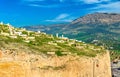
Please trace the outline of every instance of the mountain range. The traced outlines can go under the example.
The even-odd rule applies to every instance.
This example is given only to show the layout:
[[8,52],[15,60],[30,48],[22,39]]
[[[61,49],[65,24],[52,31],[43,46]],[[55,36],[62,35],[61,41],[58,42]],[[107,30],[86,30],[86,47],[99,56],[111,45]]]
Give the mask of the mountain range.
[[29,30],[37,31],[39,30],[43,32],[47,32],[46,33],[55,35],[57,33],[60,35],[58,36],[64,35],[64,36],[72,39],[81,40],[88,43],[93,43],[97,45],[103,45],[107,48],[112,50],[119,51],[120,49],[120,20],[120,14],[114,13],[92,13],[94,14],[89,14],[82,17],[78,18],[74,20],[70,23],[66,24],[57,24],[45,26],[25,26],[24,28],[28,29]]

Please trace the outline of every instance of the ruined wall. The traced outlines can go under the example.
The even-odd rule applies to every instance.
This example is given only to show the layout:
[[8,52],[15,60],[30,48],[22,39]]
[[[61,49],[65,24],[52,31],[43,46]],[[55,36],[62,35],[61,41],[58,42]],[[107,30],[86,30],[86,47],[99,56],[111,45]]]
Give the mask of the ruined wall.
[[0,77],[111,77],[110,59],[109,53],[107,52],[104,54],[99,55],[94,58],[82,57],[74,56],[63,56],[59,57],[55,56],[49,56],[33,54],[21,53],[19,53],[16,55],[12,53],[8,54],[0,53]]

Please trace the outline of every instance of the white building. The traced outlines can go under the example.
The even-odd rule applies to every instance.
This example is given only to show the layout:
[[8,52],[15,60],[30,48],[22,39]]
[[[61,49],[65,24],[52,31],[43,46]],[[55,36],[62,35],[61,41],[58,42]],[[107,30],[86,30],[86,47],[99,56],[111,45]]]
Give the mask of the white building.
[[16,35],[20,35],[18,36],[22,35],[22,32],[18,32],[14,31],[15,36]]
[[60,34],[56,33],[56,37],[59,37],[59,35]]
[[5,24],[1,21],[0,25],[1,25]]
[[11,38],[17,38],[17,36],[8,36]]
[[41,33],[41,31],[36,31],[39,33]]
[[1,35],[8,36],[9,36],[9,33],[1,33]]
[[6,24],[9,28],[10,35],[11,35],[15,34],[13,33],[14,27],[13,27],[8,23]]

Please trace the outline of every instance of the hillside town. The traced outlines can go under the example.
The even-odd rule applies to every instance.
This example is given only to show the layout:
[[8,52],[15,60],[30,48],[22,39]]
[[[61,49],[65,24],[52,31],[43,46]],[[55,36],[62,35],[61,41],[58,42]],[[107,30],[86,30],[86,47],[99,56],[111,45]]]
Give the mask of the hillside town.
[[[24,41],[26,42],[33,41],[34,41],[35,37],[32,36],[33,31],[28,31],[24,28],[19,28],[21,29],[15,28],[11,25],[8,23],[9,24],[5,24],[2,22],[1,21],[0,25],[4,25],[8,28],[8,32],[3,32],[2,29],[0,35],[9,36],[7,37],[14,38],[21,37],[25,39]],[[36,36],[39,35],[40,31],[37,31],[39,32],[36,32],[35,36],[36,34]]]
[[[6,26],[8,29],[8,31],[6,32],[2,30],[1,29],[0,35],[7,36],[11,38],[13,38],[22,37],[24,40],[24,42],[28,42],[33,41],[35,40],[35,36],[40,36],[40,34],[44,34],[45,36],[46,33],[39,31],[35,32],[26,30],[25,28],[15,28],[10,24],[9,23],[5,24],[2,22],[1,21],[0,26],[3,25],[1,26]],[[65,36],[63,35],[59,37],[59,35],[60,34],[56,33],[56,37],[59,38],[64,39],[68,39],[67,37],[63,37]],[[53,37],[53,35],[50,36]]]
[[[9,23],[5,24],[2,22],[1,21],[0,26],[3,25],[1,26],[5,26],[9,29],[8,30],[6,33],[5,31],[1,30],[0,35],[7,36],[11,38],[13,38],[22,37],[24,40],[24,42],[28,42],[29,44],[30,41],[34,41],[35,40],[35,36],[40,36],[40,34],[46,35],[46,33],[39,31],[35,32],[33,31],[29,31],[24,28],[15,28],[10,24]],[[64,35],[59,36],[59,35],[57,32],[55,37],[62,39],[57,41],[57,42],[61,42],[62,43],[66,41],[70,41],[69,40],[66,36],[65,38]],[[72,40],[75,42],[75,41],[80,42],[81,42],[83,41],[79,41],[74,39],[69,39]],[[49,36],[52,38],[55,36],[51,35]],[[52,44],[52,42],[49,42],[49,44]],[[85,42],[83,42],[83,43],[84,43]]]
[[[65,35],[61,35],[61,36],[57,33],[56,32],[56,36],[51,35],[47,35],[46,33],[39,31],[35,32],[26,30],[25,28],[15,28],[11,25],[8,23],[9,24],[5,24],[2,22],[1,21],[0,26],[4,26],[6,28],[6,32],[5,29],[1,30],[0,36],[1,35],[6,36],[12,38],[12,39],[16,39],[20,37],[20,38],[24,39],[21,41],[28,43],[30,43],[32,41],[36,41],[36,37],[42,37],[42,35],[47,36],[47,38],[50,38],[55,40],[53,41],[49,41],[45,44],[51,45],[58,46],[59,42],[61,44],[66,44],[66,46],[71,46],[75,47],[79,49],[85,49],[83,48],[89,49],[95,51],[100,51],[104,49],[104,47],[102,47],[102,46],[95,49],[93,45],[88,45],[84,42],[78,40],[72,39],[70,39],[66,37],[63,36]],[[47,54],[53,55],[56,53],[54,51],[52,52],[47,51]],[[62,52],[62,54],[72,54],[69,52]],[[87,53],[89,51],[88,49]],[[56,38],[58,39],[55,39]]]
[[[38,75],[40,76],[42,72],[40,71],[47,71],[45,72],[56,71],[61,71],[61,75],[60,76],[63,74],[64,76],[64,74],[63,70],[67,70],[69,67],[73,68],[69,70],[71,71],[66,71],[67,73],[72,72],[73,72],[75,69],[76,71],[74,76],[66,76],[69,77],[85,77],[89,76],[92,77],[98,75],[99,72],[101,72],[100,76],[108,77],[105,75],[109,75],[110,77],[110,68],[107,69],[107,71],[103,69],[101,71],[97,70],[105,66],[107,66],[109,67],[109,60],[107,60],[106,59],[109,59],[109,55],[107,50],[103,49],[105,48],[101,46],[102,47],[94,46],[96,45],[87,44],[84,42],[73,39],[69,39],[63,35],[58,34],[60,33],[56,33],[56,36],[46,34],[46,33],[38,31],[37,32],[29,31],[24,28],[15,28],[11,25],[9,23],[4,25],[2,21],[0,24],[0,33],[2,41],[1,40],[0,42],[4,41],[5,46],[1,47],[2,58],[0,60],[2,62],[6,61],[17,62],[21,62],[20,67],[28,67],[23,71],[31,71],[33,74],[34,72],[33,77],[34,75]],[[89,69],[81,71],[83,73],[79,73],[79,72],[84,66],[79,65],[80,64],[78,63],[89,66]],[[19,73],[16,73],[12,74],[8,72],[3,73],[6,75],[11,74],[11,76],[16,75],[15,77],[17,77]],[[29,77],[31,76],[25,72],[25,77]],[[21,38],[20,39],[22,38],[22,43],[21,40],[15,41],[16,39],[17,39]],[[49,76],[52,77],[56,77],[57,75],[58,74],[53,74],[56,76]],[[75,64],[79,66],[75,67],[72,67]],[[10,38],[13,39],[14,41],[10,41],[9,37]],[[8,41],[7,41],[3,38],[8,38]],[[105,61],[106,60],[105,64],[102,64],[104,60]],[[104,55],[100,55],[104,53],[106,54]],[[1,77],[3,77],[3,74],[1,74]],[[30,65],[28,66],[23,66],[25,65]],[[45,77],[49,77],[47,76],[42,76]],[[91,72],[87,72],[87,71],[91,71]],[[38,72],[38,74],[35,73]],[[12,67],[15,65],[11,66]],[[52,73],[48,74],[49,75]],[[8,42],[9,40],[9,44]],[[74,73],[70,73],[72,74]],[[22,73],[21,75],[23,75]],[[32,77],[32,73],[31,75]],[[47,75],[46,73],[45,75]],[[108,53],[105,53],[106,52]],[[84,57],[81,57],[82,56]],[[107,55],[107,58],[106,57]],[[91,70],[92,68],[92,71]]]

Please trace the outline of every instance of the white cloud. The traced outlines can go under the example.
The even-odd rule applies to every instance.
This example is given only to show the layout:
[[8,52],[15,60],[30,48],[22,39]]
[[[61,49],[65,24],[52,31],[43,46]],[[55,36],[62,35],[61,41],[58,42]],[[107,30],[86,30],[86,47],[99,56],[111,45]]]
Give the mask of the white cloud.
[[66,19],[60,20],[56,20],[52,19],[54,20],[46,20],[44,21],[51,22],[70,22],[74,20],[70,19]]
[[72,20],[76,18],[74,17],[72,17],[68,14],[65,13],[61,14],[54,18],[55,19],[46,20],[44,21],[51,22],[69,22],[74,21]]
[[105,4],[100,4],[97,8],[97,9],[100,8],[116,8],[120,10],[120,2],[113,2],[115,3]]
[[[21,0],[21,3],[28,6],[35,7],[48,8],[53,8],[64,7],[64,5],[60,4],[50,4],[46,5],[37,3],[34,2],[38,1],[36,2],[42,2],[46,3],[47,0]],[[62,3],[63,2],[66,0],[57,0]],[[55,0],[53,0],[53,1],[54,1]]]
[[40,5],[34,4],[29,4],[29,6],[40,7]]
[[91,10],[95,10],[99,12],[113,12],[120,13],[120,2],[113,2],[115,3],[104,4],[100,4],[96,7],[91,9]]
[[49,8],[61,7],[61,6],[56,4],[52,5],[46,5],[34,4],[28,4],[28,6],[36,7]]
[[55,19],[57,20],[60,20],[65,18],[69,16],[69,14],[62,14],[58,15]]
[[84,0],[85,3],[99,3],[101,1],[97,0]]
[[75,0],[76,2],[80,2],[78,1],[88,4],[99,3],[104,2],[108,2],[112,0]]
[[22,0],[25,1],[29,2],[40,1],[46,1],[44,0]]
[[59,2],[64,2],[66,0],[59,0]]

